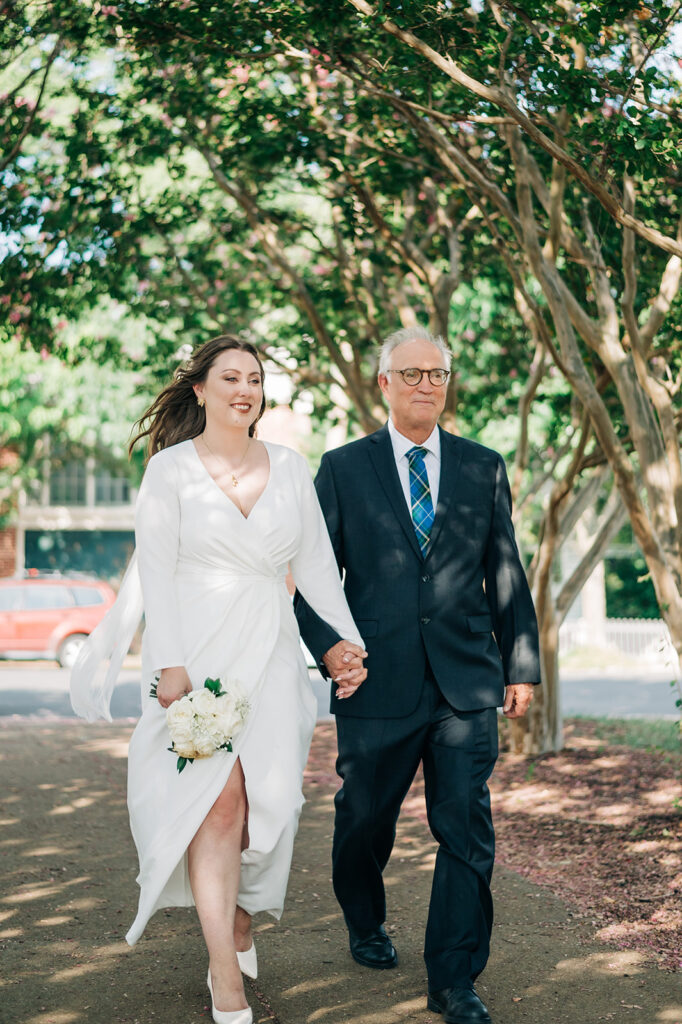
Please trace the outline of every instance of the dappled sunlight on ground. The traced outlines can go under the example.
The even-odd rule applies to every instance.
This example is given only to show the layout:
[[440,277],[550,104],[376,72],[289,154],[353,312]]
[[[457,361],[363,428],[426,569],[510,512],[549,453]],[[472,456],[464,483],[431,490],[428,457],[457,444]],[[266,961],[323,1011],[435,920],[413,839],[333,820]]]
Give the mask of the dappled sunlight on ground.
[[645,964],[645,957],[640,953],[632,951],[617,952],[613,951],[602,953],[597,953],[574,959],[557,962],[556,969],[563,973],[571,973],[579,977],[587,970],[599,974],[612,975],[614,969],[631,974],[641,974]]
[[[674,782],[670,766],[656,761],[626,765],[621,771],[594,764],[609,759],[601,750],[586,747],[534,763],[502,759],[494,786],[500,858],[518,869],[519,875],[498,868],[493,879],[497,916],[492,963],[478,984],[497,1024],[570,1024],[606,1020],[643,1024],[682,1022],[671,995],[677,980],[646,965],[666,966],[682,922],[672,898],[682,883],[682,843],[675,814],[659,797]],[[3,881],[0,891],[0,1020],[9,1024],[202,1024],[210,1019],[205,983],[206,954],[193,908],[159,911],[135,949],[129,949],[123,936],[135,913],[137,864],[127,820],[124,753],[132,726],[51,723],[28,728],[17,722],[5,727],[4,787],[0,793]],[[284,915],[281,923],[261,914],[256,920],[260,978],[246,987],[257,1024],[400,1024],[439,1024],[442,1018],[426,1010],[423,939],[436,846],[426,828],[421,776],[407,797],[386,879],[389,931],[399,948],[400,964],[396,971],[368,972],[350,960],[342,915],[332,893],[329,868],[335,788],[333,724],[317,729],[307,772],[306,796]],[[586,995],[589,1015],[575,1013],[577,994]],[[627,824],[614,824],[623,807],[631,807]],[[608,945],[583,944],[596,934]],[[543,889],[520,875],[543,882]],[[37,756],[18,757],[32,748]]]
[[127,759],[128,753],[128,740],[127,735],[121,738],[111,737],[104,737],[94,740],[90,740],[82,744],[82,748],[85,752],[94,753],[104,753],[115,759]]
[[[680,756],[665,751],[612,747],[604,754],[604,741],[578,735],[569,728],[566,750],[529,761],[507,754],[502,754],[491,784],[498,841],[498,860],[571,900],[594,925],[598,938],[641,951],[652,961],[670,970],[682,969],[682,933],[676,924],[682,849]],[[580,723],[575,728],[590,728]]]
[[[22,985],[21,1016],[11,1016],[12,1024],[65,1024],[107,1021],[108,991],[117,974],[111,970],[128,948],[123,941],[124,922],[132,918],[132,906],[124,912],[111,901],[116,879],[125,874],[130,897],[134,900],[134,855],[128,830],[125,797],[125,775],[117,752],[127,747],[130,727],[69,726],[67,739],[63,722],[26,729],[32,745],[52,747],[52,776],[38,757],[24,757],[20,776],[10,776],[0,797],[0,816],[4,821],[3,836],[12,849],[11,861],[5,854],[3,868],[4,882],[0,899],[0,940],[5,961],[15,950],[22,965],[11,973],[10,981]],[[4,736],[21,749],[23,723],[13,723]],[[92,977],[93,981],[83,988],[83,979]],[[60,770],[69,762],[70,770]]]
[[[598,938],[631,949],[668,970],[682,970],[682,929],[676,924],[682,862],[681,757],[661,751],[613,747],[604,752],[604,741],[568,730],[568,748],[556,755],[529,760],[510,753],[502,753],[490,784],[497,835],[497,861],[572,901]],[[410,860],[417,870],[432,871],[434,846],[422,836],[413,850],[403,837],[393,854]],[[420,772],[404,803],[402,817],[426,822],[422,776]],[[319,779],[328,776],[330,766],[319,759]]]

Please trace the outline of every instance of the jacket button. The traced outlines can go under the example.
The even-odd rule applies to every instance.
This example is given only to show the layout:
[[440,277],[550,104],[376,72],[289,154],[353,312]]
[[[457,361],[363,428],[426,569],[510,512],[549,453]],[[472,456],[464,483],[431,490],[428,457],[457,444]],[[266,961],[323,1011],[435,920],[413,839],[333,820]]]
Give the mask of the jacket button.
[[424,582],[428,582],[431,580],[431,576],[427,574],[428,575],[423,575],[421,578],[423,583]]
[[420,620],[421,624],[424,625],[428,624],[430,622],[430,618],[428,617],[422,617]]

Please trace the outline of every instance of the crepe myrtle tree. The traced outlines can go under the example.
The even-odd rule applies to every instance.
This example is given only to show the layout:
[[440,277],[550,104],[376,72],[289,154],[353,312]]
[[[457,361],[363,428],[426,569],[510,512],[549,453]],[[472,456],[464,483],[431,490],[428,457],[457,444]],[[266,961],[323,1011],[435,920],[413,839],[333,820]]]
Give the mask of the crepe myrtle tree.
[[[524,494],[548,493],[540,544],[530,570],[541,619],[546,683],[523,742],[527,750],[548,749],[559,742],[556,672],[557,603],[549,591],[550,569],[582,487],[605,486],[610,471],[650,566],[671,632],[679,625],[677,390],[680,244],[672,195],[679,184],[678,85],[665,56],[675,4],[465,4],[385,3],[376,9],[366,2],[235,4],[223,10],[203,1],[147,6],[126,1],[113,5],[59,5],[73,113],[65,122],[47,126],[28,163],[11,165],[11,173],[31,192],[30,175],[43,171],[34,193],[58,205],[41,213],[41,240],[31,248],[32,213],[17,204],[26,242],[11,277],[49,280],[51,245],[67,246],[56,271],[74,277],[62,290],[66,300],[107,288],[158,327],[150,362],[160,371],[181,334],[190,344],[208,331],[247,323],[272,357],[292,367],[296,386],[312,389],[323,407],[333,383],[340,387],[357,426],[368,431],[382,420],[371,354],[377,341],[397,324],[424,321],[451,341],[463,369],[450,393],[446,424],[476,422],[469,395],[481,394],[475,375],[464,376],[467,346],[458,318],[457,288],[490,281],[504,307],[496,322],[510,325],[520,428],[512,481],[522,509],[531,507]],[[550,400],[557,411],[556,443],[535,443],[537,414]],[[500,347],[472,364],[502,391]],[[557,371],[568,387],[569,400],[548,386]],[[120,342],[112,334],[108,348],[120,359]],[[39,331],[50,317],[42,316],[30,325]],[[58,216],[73,214],[70,232]],[[37,48],[50,53],[47,35]]]
[[[457,23],[455,5],[371,5],[363,0],[348,0],[380,41],[369,56],[347,58],[355,76],[412,124],[423,143],[478,202],[516,290],[519,306],[531,331],[566,378],[583,412],[574,447],[576,461],[588,435],[593,435],[603,453],[647,564],[662,613],[679,656],[682,651],[682,480],[679,439],[681,232],[675,194],[679,194],[682,147],[679,68],[667,50],[680,5],[675,3],[486,3]],[[435,70],[452,84],[450,109],[431,101],[423,84],[427,70],[412,89],[404,71],[394,72],[400,54]],[[542,695],[529,714],[526,748],[541,751],[551,741],[552,693]],[[556,625],[546,570],[537,576],[536,593],[547,675]]]
[[[394,217],[380,200],[392,193],[388,174],[404,180],[429,153],[441,168],[429,174],[439,195],[452,196],[441,216],[462,225],[475,222],[503,260],[514,286],[515,302],[531,336],[564,375],[587,419],[574,436],[577,466],[592,433],[608,463],[648,564],[661,608],[679,652],[682,648],[682,600],[680,592],[680,484],[679,419],[675,405],[679,384],[678,295],[682,244],[671,194],[680,181],[679,83],[665,52],[679,4],[486,4],[477,12],[462,4],[385,4],[376,9],[363,0],[348,0],[347,6],[333,5],[320,46],[317,5],[272,5],[261,45],[289,84],[296,80],[293,133],[270,129],[270,144],[300,168],[311,147],[330,176],[361,209],[391,261],[397,259],[427,291],[432,323],[444,322],[437,299],[439,275],[431,276],[414,243],[414,227]],[[249,189],[229,178],[214,151],[207,149],[199,135],[214,137],[211,124],[192,120],[175,131],[203,155],[219,186],[240,205],[273,268],[277,269],[314,325],[314,335],[339,369],[333,347],[309,306],[306,291],[283,256],[273,216],[264,214]],[[556,616],[550,596],[548,572],[540,572],[537,592],[547,680],[556,675]],[[526,747],[533,751],[557,743],[548,719],[556,715],[557,695],[550,685],[532,710]],[[163,98],[178,118],[189,97],[177,94],[176,79]],[[365,125],[372,124],[370,148],[378,138],[381,160],[367,153]],[[358,379],[346,376],[350,400],[359,402]],[[291,70],[297,60],[302,70],[298,79]],[[226,45],[213,37],[213,49]]]

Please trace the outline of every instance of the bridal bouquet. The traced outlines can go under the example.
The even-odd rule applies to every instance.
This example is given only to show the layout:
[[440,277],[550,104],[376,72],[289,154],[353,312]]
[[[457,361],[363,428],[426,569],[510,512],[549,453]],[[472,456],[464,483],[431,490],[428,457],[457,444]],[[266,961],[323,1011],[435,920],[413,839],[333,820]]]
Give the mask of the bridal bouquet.
[[[202,689],[195,690],[171,704],[165,712],[172,743],[168,749],[177,755],[177,771],[182,772],[187,762],[193,762],[195,758],[210,757],[217,750],[232,751],[232,739],[245,723],[250,707],[249,702],[242,694],[238,684],[231,680],[226,683],[224,690],[221,679],[206,679]],[[156,695],[154,686],[151,695]]]

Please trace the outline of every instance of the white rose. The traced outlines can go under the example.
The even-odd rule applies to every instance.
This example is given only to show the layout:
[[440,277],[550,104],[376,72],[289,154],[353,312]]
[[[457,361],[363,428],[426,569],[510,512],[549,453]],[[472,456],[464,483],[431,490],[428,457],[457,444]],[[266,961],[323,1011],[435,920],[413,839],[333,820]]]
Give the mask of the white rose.
[[177,754],[180,757],[189,758],[193,759],[198,755],[192,738],[178,737],[172,737],[172,742],[173,752]]
[[179,727],[181,723],[191,723],[194,713],[192,703],[187,696],[170,704],[166,712],[166,717],[169,728],[177,724]]
[[228,697],[220,699],[218,703],[218,709],[215,718],[216,727],[223,737],[224,741],[231,739],[242,723],[242,718],[236,706]]
[[195,714],[202,716],[212,716],[215,710],[216,699],[214,695],[210,690],[205,688],[193,692],[191,696],[191,701]]
[[195,757],[195,750],[193,736],[193,727],[194,713],[191,701],[183,697],[181,700],[173,702],[166,711],[166,718],[173,746],[178,755],[184,757]]
[[209,757],[214,753],[216,746],[212,736],[207,732],[203,730],[195,734],[194,741],[197,757]]

